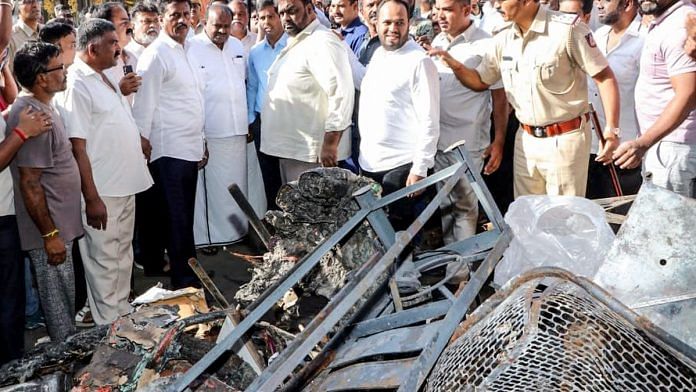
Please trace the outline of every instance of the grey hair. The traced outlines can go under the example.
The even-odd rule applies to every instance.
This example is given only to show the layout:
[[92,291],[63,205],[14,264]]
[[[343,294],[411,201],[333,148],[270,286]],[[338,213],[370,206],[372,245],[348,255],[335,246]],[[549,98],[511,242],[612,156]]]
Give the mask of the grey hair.
[[77,51],[84,52],[90,44],[102,38],[105,34],[116,30],[114,25],[109,21],[102,19],[90,19],[82,24],[78,30],[77,41]]

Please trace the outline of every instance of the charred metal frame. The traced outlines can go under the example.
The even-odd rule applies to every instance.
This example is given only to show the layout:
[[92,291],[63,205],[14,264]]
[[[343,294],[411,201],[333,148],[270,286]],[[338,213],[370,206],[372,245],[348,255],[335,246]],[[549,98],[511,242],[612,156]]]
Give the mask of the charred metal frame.
[[[354,196],[361,209],[336,232],[300,261],[279,281],[268,289],[247,309],[249,313],[230,334],[188,370],[170,389],[181,392],[218,358],[233,347],[281,298],[319,263],[322,257],[349,236],[365,219],[377,235],[385,251],[376,253],[358,269],[350,280],[300,334],[290,344],[256,379],[246,391],[269,391],[277,389],[287,383],[301,386],[328,357],[328,349],[334,347],[345,337],[392,329],[396,326],[412,324],[414,320],[424,320],[445,315],[437,331],[426,345],[409,370],[410,377],[400,387],[399,391],[415,391],[419,389],[452,335],[495,267],[511,239],[511,235],[480,174],[470,168],[475,167],[462,143],[448,149],[457,158],[457,163],[412,185],[379,199],[366,187],[356,192]],[[386,273],[394,273],[406,248],[461,178],[468,180],[493,225],[493,230],[447,246],[439,250],[484,260],[457,297],[443,286],[437,288],[447,299],[394,313],[394,301],[389,296],[387,284],[382,284],[367,302],[372,305],[352,318],[349,327],[338,332],[325,347],[323,352],[294,377],[293,373],[320,340],[329,333]],[[395,233],[384,210],[389,204],[444,180],[444,183],[436,195],[406,231]]]

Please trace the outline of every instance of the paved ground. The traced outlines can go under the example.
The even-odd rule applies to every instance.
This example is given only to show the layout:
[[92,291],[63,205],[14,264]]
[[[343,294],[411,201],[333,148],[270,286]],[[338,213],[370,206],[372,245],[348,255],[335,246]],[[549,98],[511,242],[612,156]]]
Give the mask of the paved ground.
[[[207,272],[211,275],[214,282],[223,294],[228,300],[233,298],[240,285],[250,280],[251,276],[249,269],[251,265],[239,257],[232,255],[232,253],[237,253],[249,255],[254,255],[262,253],[257,249],[259,248],[250,243],[254,241],[247,240],[243,242],[230,246],[225,250],[221,249],[216,255],[210,256],[205,256],[199,252],[198,259],[201,264]],[[166,277],[144,277],[142,270],[134,269],[134,288],[137,295],[141,294],[151,287],[161,281],[165,288],[169,287],[169,279]],[[47,336],[46,328],[40,328],[32,331],[25,331],[25,349],[31,349],[39,338]],[[77,305],[78,310],[82,307],[82,303]]]

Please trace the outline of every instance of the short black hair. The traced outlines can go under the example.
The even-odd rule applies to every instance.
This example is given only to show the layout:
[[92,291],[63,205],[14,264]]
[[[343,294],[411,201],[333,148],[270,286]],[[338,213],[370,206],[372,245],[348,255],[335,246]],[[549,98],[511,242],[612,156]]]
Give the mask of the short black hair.
[[209,15],[212,10],[215,9],[222,9],[224,13],[232,19],[234,18],[233,14],[230,8],[224,5],[220,4],[211,4],[207,7],[205,15],[205,19],[209,19]]
[[139,13],[155,13],[159,15],[159,9],[156,4],[148,1],[140,1],[135,3],[133,7],[131,8],[130,13],[131,19],[135,19],[135,16]]
[[44,42],[55,44],[57,44],[59,40],[66,36],[70,34],[75,34],[75,30],[72,26],[68,24],[55,21],[52,21],[42,27],[39,32],[39,39]]
[[267,7],[273,7],[277,14],[278,12],[277,4],[276,1],[278,0],[263,0],[259,2],[258,3],[256,9],[257,12],[259,12],[263,9]]
[[171,4],[177,3],[181,3],[185,2],[188,3],[189,7],[192,8],[192,4],[190,0],[160,0],[158,5],[160,14],[163,16],[165,13],[168,5]]
[[47,24],[54,23],[61,23],[69,25],[73,27],[74,27],[74,21],[70,19],[64,18],[53,18],[48,21]]
[[17,80],[23,87],[30,89],[35,86],[36,79],[39,74],[45,72],[48,68],[48,64],[51,59],[60,55],[60,49],[55,45],[50,43],[39,41],[30,41],[26,43],[16,52],[13,64],[14,73]]
[[113,14],[113,10],[119,7],[127,11],[126,7],[123,3],[112,1],[100,4],[95,12],[91,14],[92,19],[93,18],[103,19],[108,21],[112,21]]
[[88,48],[89,44],[102,37],[105,33],[117,30],[110,21],[102,19],[90,19],[82,24],[78,31],[77,40],[77,50],[83,52]]
[[405,8],[407,16],[407,20],[410,20],[412,11],[407,3],[403,0],[382,0],[379,4],[377,8],[377,12],[379,12],[384,5],[390,2],[394,2],[401,5]]

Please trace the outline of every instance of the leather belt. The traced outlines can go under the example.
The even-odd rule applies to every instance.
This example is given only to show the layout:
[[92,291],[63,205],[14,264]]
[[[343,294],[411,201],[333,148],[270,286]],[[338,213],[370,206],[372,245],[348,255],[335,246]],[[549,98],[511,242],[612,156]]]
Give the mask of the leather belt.
[[525,124],[521,124],[522,129],[532,136],[539,138],[554,137],[577,129],[581,126],[583,116],[585,121],[589,121],[589,113],[585,114],[567,121],[564,121],[543,126],[533,126]]

